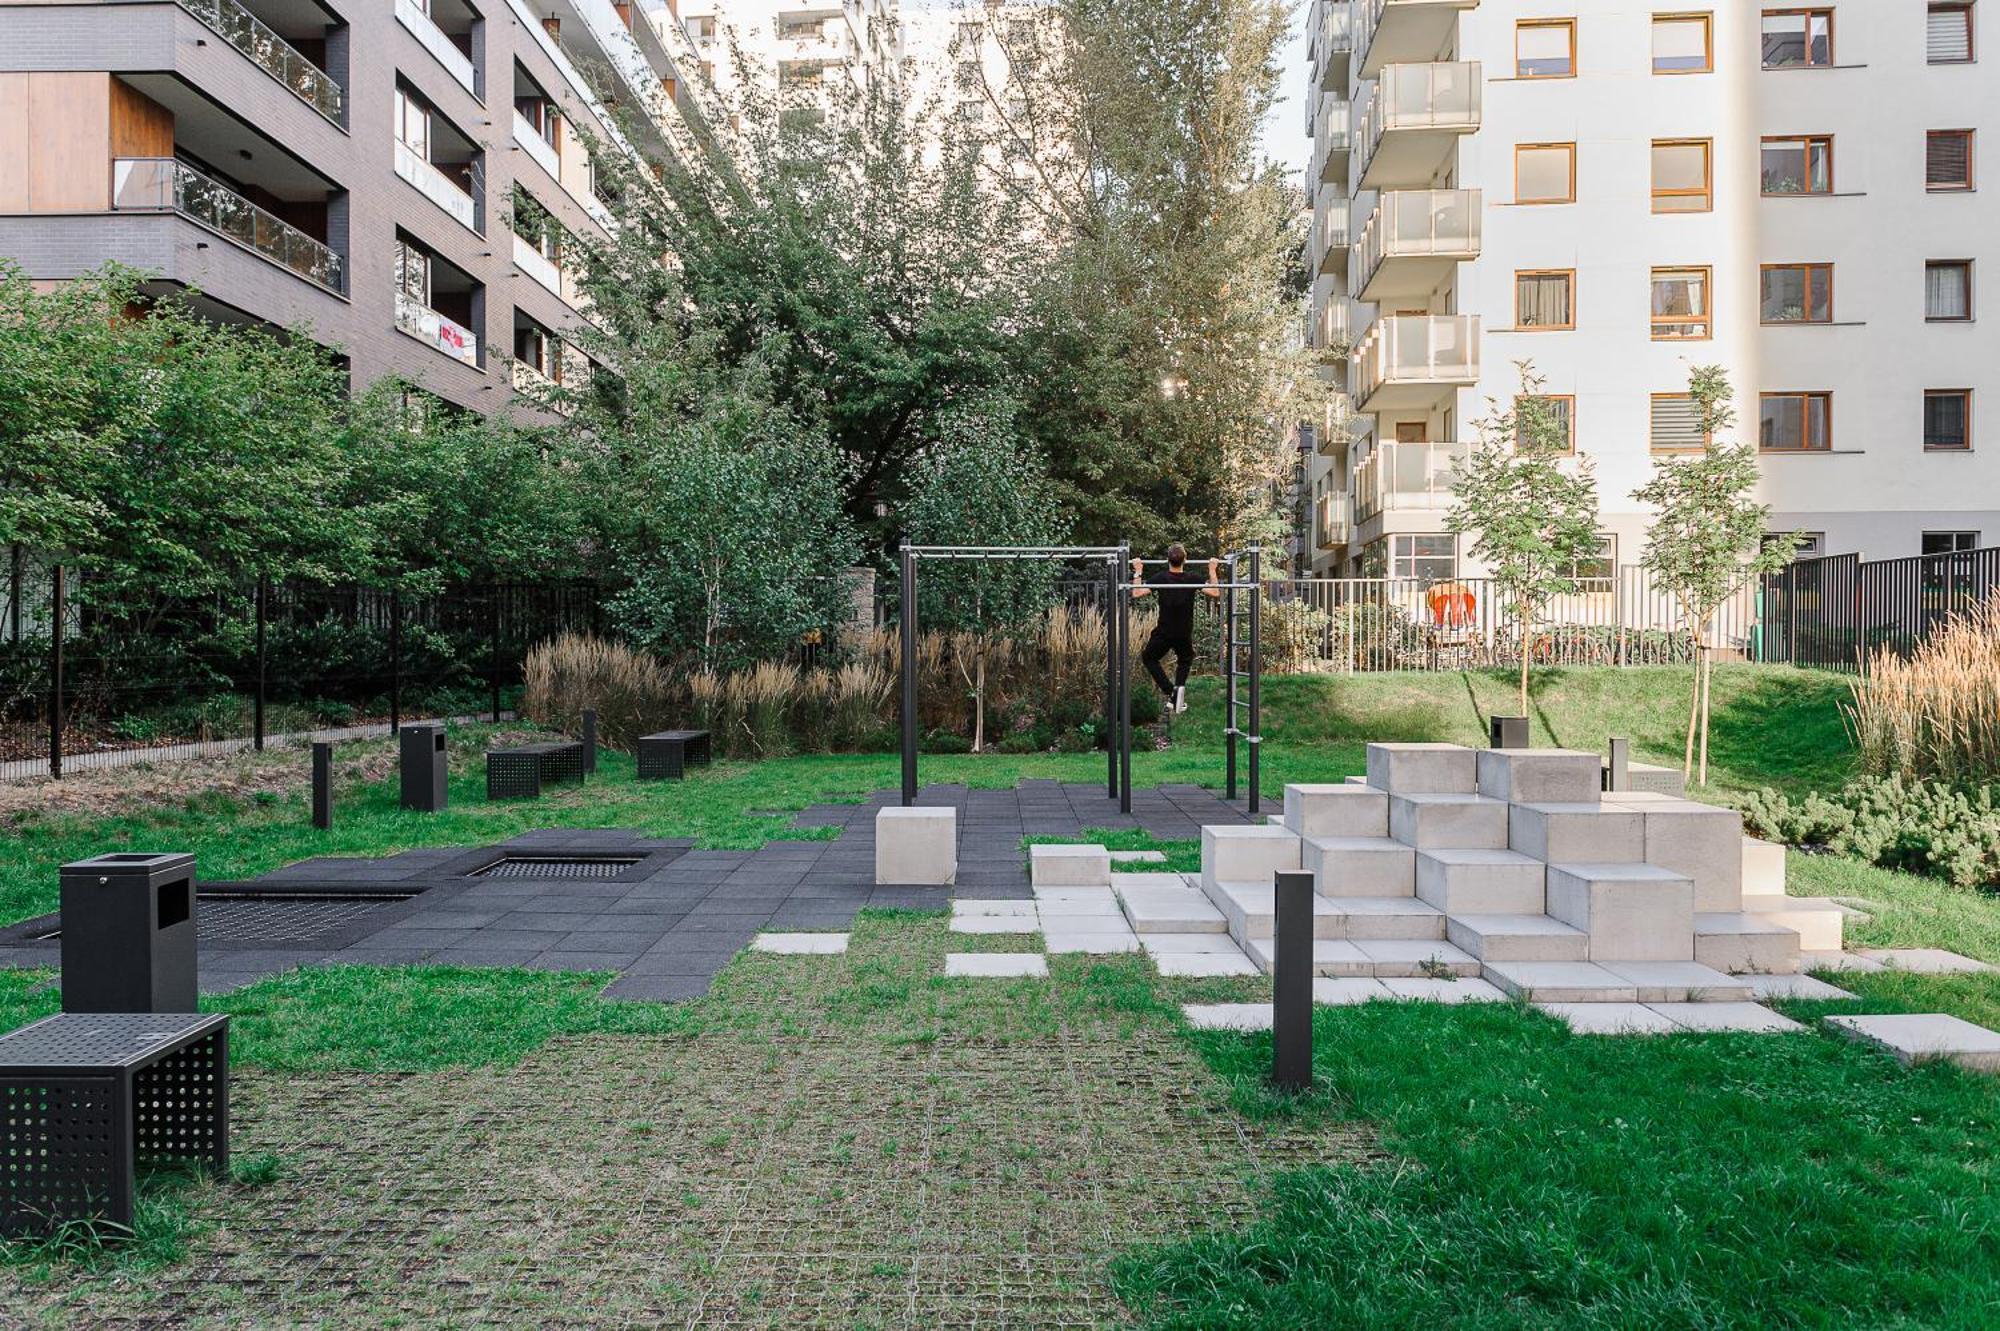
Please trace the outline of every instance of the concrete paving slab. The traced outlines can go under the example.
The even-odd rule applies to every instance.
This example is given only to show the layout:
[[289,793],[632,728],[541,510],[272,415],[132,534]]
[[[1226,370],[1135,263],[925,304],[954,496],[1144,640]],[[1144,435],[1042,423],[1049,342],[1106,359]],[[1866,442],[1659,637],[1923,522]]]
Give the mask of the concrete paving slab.
[[833,955],[846,953],[850,934],[842,932],[774,932],[758,934],[752,941],[751,950],[770,953],[794,955]]
[[1923,974],[1940,974],[1988,972],[2000,969],[1981,961],[1946,950],[1931,948],[1900,949],[1857,949],[1857,955],[1880,963],[1884,969]]
[[945,975],[950,977],[1025,978],[1046,977],[1048,973],[1046,959],[1043,955],[1028,953],[948,953],[945,959]]
[[1044,927],[1044,947],[1049,954],[1076,953],[1105,955],[1140,951],[1139,936],[1129,929],[1117,930],[1092,930]]
[[1439,979],[1431,978],[1384,978],[1380,981],[1392,997],[1452,1004],[1506,1001],[1507,996],[1495,986],[1480,978]]
[[1852,1000],[1856,998],[1854,994],[1805,974],[1786,975],[1748,975],[1740,977],[1748,986],[1754,1000],[1792,999],[1817,1001]]
[[1590,1035],[1664,1034],[1682,1029],[1670,1018],[1645,1005],[1634,1002],[1534,1002],[1535,1008],[1563,1020],[1575,1033]]
[[1488,962],[1484,968],[1484,977],[1509,994],[1542,1004],[1637,1004],[1637,987],[1599,965],[1588,962]]
[[2000,1072],[2000,1033],[1947,1014],[1894,1014],[1880,1015],[1828,1016],[1824,1024],[1847,1037],[1869,1043],[1892,1054],[1905,1066],[1932,1061],[1948,1061],[1973,1071]]
[[1735,977],[1693,962],[1655,962],[1605,961],[1598,964],[1637,987],[1639,1002],[1649,1004],[1703,1002],[1745,1002],[1751,998],[1751,990],[1744,977]]
[[1800,970],[1805,971],[1818,971],[1870,973],[1884,969],[1883,962],[1852,952],[1802,951],[1800,955]]
[[1720,1002],[1674,1002],[1650,1004],[1651,1008],[1688,1031],[1763,1033],[1798,1033],[1806,1030],[1803,1026],[1757,1003],[1724,1001]]
[[1313,1002],[1317,1005],[1343,1006],[1359,1004],[1375,1000],[1386,1000],[1392,997],[1381,981],[1372,978],[1352,977],[1314,978],[1313,983]]
[[1188,1004],[1183,1006],[1184,1017],[1193,1028],[1206,1030],[1260,1031],[1272,1029],[1272,1007],[1268,1004],[1235,1003],[1231,1004]]
[[1197,978],[1254,976],[1260,973],[1255,964],[1238,949],[1234,954],[1215,952],[1169,952],[1152,954],[1156,968],[1162,977],[1180,977]]

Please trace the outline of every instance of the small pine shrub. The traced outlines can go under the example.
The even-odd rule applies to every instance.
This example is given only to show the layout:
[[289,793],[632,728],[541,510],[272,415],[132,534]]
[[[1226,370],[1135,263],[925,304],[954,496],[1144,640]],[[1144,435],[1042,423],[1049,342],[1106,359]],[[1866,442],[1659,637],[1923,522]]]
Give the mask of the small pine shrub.
[[1831,795],[1815,792],[1796,802],[1769,788],[1752,794],[1743,803],[1745,827],[1754,834],[1793,845],[1822,847],[1885,867],[1945,879],[1963,890],[1991,890],[2000,884],[2000,809],[1991,786],[1970,790],[1935,781],[1909,781],[1893,776],[1860,780]]

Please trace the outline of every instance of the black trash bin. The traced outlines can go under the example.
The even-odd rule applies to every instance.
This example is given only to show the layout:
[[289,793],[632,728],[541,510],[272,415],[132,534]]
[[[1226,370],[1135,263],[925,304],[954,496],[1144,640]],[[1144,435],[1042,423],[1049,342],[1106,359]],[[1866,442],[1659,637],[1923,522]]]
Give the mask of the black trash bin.
[[1525,749],[1531,747],[1529,718],[1524,716],[1495,716],[1489,717],[1489,746],[1496,749]]
[[191,1013],[197,1010],[195,859],[190,853],[110,853],[60,867],[61,1001],[66,1013]]
[[402,808],[426,812],[441,812],[448,806],[446,735],[443,723],[419,723],[405,726],[400,730],[400,783]]

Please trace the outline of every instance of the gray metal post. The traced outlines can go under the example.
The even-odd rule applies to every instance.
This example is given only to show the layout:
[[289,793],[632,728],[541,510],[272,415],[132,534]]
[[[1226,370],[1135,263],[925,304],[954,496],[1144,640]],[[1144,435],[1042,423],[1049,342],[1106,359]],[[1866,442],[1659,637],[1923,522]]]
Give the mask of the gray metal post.
[[1129,590],[1121,586],[1118,599],[1118,645],[1120,668],[1118,743],[1120,771],[1119,792],[1120,812],[1129,813],[1132,807],[1131,748],[1130,614],[1132,597]]
[[904,806],[914,805],[918,795],[917,774],[917,658],[919,649],[916,600],[917,592],[916,558],[906,543],[900,553],[901,716],[902,782],[901,801]]
[[1302,1090],[1312,1083],[1312,987],[1315,878],[1310,871],[1279,871],[1274,875],[1275,893],[1273,956],[1273,1082],[1284,1090]]
[[328,831],[332,825],[332,742],[314,741],[311,750],[312,794],[312,823],[315,828]]
[[1605,790],[1616,792],[1630,790],[1630,741],[1626,738],[1613,737],[1609,741],[1609,760],[1606,776]]
[[1248,709],[1249,714],[1248,757],[1248,813],[1255,816],[1260,810],[1260,793],[1261,708],[1260,704],[1261,656],[1260,634],[1262,589],[1261,572],[1261,545],[1252,545],[1249,550],[1250,572],[1249,608],[1250,616],[1248,648],[1249,656],[1249,686]]
[[269,586],[268,576],[260,573],[256,582],[254,596],[255,630],[255,663],[256,675],[253,708],[253,748],[261,752],[265,746],[265,715],[267,692],[267,629]]
[[50,779],[59,779],[62,775],[64,709],[64,641],[66,616],[64,567],[58,563],[52,570],[49,747]]
[[581,740],[584,746],[584,772],[594,773],[597,765],[598,743],[598,716],[595,709],[584,709],[581,715]]

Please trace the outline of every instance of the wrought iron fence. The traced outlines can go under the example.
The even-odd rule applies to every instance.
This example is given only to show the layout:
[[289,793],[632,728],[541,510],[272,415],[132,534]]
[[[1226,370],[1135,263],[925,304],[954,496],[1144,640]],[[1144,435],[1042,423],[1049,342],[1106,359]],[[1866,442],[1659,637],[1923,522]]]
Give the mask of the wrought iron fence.
[[2000,546],[1869,562],[1852,553],[1800,560],[1762,581],[1762,616],[1766,626],[1759,659],[1833,670],[1858,670],[1879,650],[1907,655],[1935,629],[1992,595],[2000,585]]

